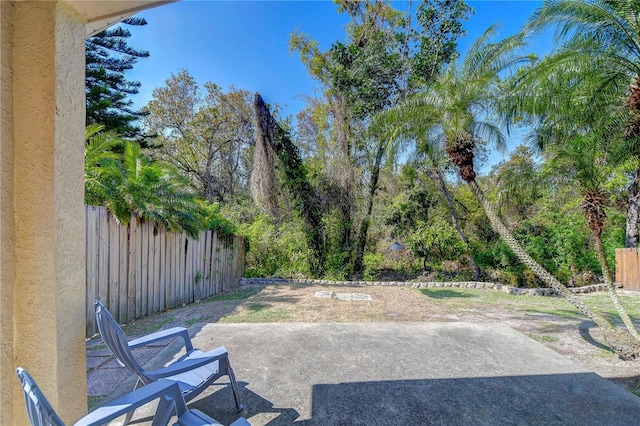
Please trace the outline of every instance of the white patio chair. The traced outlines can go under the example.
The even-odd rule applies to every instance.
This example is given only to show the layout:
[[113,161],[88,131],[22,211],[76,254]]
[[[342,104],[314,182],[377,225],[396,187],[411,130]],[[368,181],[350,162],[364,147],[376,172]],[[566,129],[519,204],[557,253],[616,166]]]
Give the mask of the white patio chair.
[[[101,336],[104,342],[114,355],[119,363],[137,375],[138,380],[134,389],[150,384],[159,379],[165,379],[178,383],[185,401],[188,402],[198,395],[219,378],[225,375],[229,377],[231,387],[233,392],[236,408],[240,413],[244,408],[240,401],[236,379],[230,364],[226,348],[221,347],[205,352],[193,348],[187,329],[180,327],[159,331],[127,342],[125,333],[102,302],[95,300],[94,305],[97,325]],[[151,371],[144,369],[133,356],[131,349],[141,347],[156,342],[177,337],[183,338],[186,353],[177,360],[168,366]],[[127,415],[127,424],[134,412]]]
[[[103,425],[122,416],[132,412],[137,408],[157,399],[159,400],[152,422],[152,426],[166,426],[174,414],[178,417],[176,425],[187,426],[221,425],[220,423],[197,410],[187,410],[186,404],[182,396],[179,386],[175,381],[160,380],[138,389],[97,408],[76,422],[74,426],[92,426]],[[28,415],[32,426],[64,426],[64,424],[30,375],[23,368],[17,367],[16,373],[21,383]],[[243,417],[234,422],[231,426],[251,426]]]

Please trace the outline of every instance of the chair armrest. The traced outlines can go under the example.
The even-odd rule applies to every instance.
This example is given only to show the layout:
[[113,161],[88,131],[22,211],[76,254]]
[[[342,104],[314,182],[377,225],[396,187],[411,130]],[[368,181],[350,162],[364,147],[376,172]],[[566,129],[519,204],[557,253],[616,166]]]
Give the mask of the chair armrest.
[[127,343],[131,349],[143,346],[159,341],[177,337],[182,337],[184,341],[185,347],[187,352],[193,350],[193,346],[187,329],[182,327],[176,327],[155,332],[132,340]]
[[229,355],[225,348],[217,348],[220,349],[224,349],[224,351],[220,351],[216,354],[210,355],[210,352],[199,354],[199,356],[174,363],[170,365],[156,370],[150,371],[146,370],[144,374],[155,380],[161,379],[193,370],[219,360],[223,359]]
[[170,381],[159,380],[127,394],[108,403],[103,406],[97,408],[78,421],[74,426],[92,426],[102,425],[142,406],[160,397],[167,396],[171,398],[176,404],[176,410],[180,413],[186,412],[186,406],[178,384]]

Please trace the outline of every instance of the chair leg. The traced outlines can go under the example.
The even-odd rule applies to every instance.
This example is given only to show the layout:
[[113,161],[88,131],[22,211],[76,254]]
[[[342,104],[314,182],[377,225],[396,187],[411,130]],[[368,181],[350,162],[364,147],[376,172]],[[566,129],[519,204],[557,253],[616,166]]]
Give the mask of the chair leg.
[[176,404],[174,400],[166,395],[160,398],[151,426],[163,426],[168,425],[171,418],[176,411]]
[[[129,424],[135,411],[136,410],[132,410],[127,413],[123,422],[123,426],[125,426]],[[144,385],[141,381],[140,378],[138,378],[135,385],[133,390],[136,390]]]
[[231,366],[228,357],[226,360],[226,372],[230,380],[230,382],[234,396],[235,404],[238,412],[242,412],[244,410],[244,406],[240,400],[239,389],[236,380],[235,375]]
[[125,426],[129,424],[135,411],[136,410],[132,410],[128,412],[127,413],[123,422],[122,425]]

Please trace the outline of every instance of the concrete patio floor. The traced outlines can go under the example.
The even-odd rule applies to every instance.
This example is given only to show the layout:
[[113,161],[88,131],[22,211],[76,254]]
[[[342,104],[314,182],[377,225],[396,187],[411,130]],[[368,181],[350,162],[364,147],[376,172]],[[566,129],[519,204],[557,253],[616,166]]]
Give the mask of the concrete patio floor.
[[[640,398],[516,331],[500,324],[440,323],[276,323],[272,324],[202,324],[192,327],[194,345],[204,350],[226,345],[239,383],[241,396],[246,407],[242,414],[253,426],[298,424],[309,425],[541,425],[636,425],[640,416]],[[228,425],[237,418],[230,389],[222,378],[219,383],[189,404]],[[171,344],[163,350],[154,362],[166,362],[177,353]],[[137,423],[144,423],[150,419],[150,409],[136,412]]]

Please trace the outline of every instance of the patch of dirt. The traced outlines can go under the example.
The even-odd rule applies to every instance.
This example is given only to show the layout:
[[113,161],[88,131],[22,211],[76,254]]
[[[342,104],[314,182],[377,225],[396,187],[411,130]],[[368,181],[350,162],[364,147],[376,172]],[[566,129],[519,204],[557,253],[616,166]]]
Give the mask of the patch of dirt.
[[[463,322],[486,323],[495,322],[505,324],[578,363],[601,376],[611,380],[632,392],[640,391],[640,360],[622,361],[603,345],[599,331],[591,322],[564,307],[552,313],[534,307],[541,299],[528,296],[518,296],[517,306],[501,301],[490,303],[459,299],[451,289],[442,289],[439,297],[427,297],[418,290],[410,287],[364,286],[285,284],[256,288],[257,292],[246,299],[203,302],[144,318],[126,327],[129,335],[143,333],[151,328],[170,327],[178,325],[188,326],[198,322],[271,322],[275,321],[300,322],[359,322],[410,321]],[[372,301],[346,300],[337,300],[334,293],[363,293],[371,295]],[[329,298],[313,297],[317,291],[332,291],[335,297]],[[620,294],[636,299],[640,304],[640,293],[621,290]],[[534,308],[522,309],[530,304]],[[491,292],[478,289],[477,292]]]

